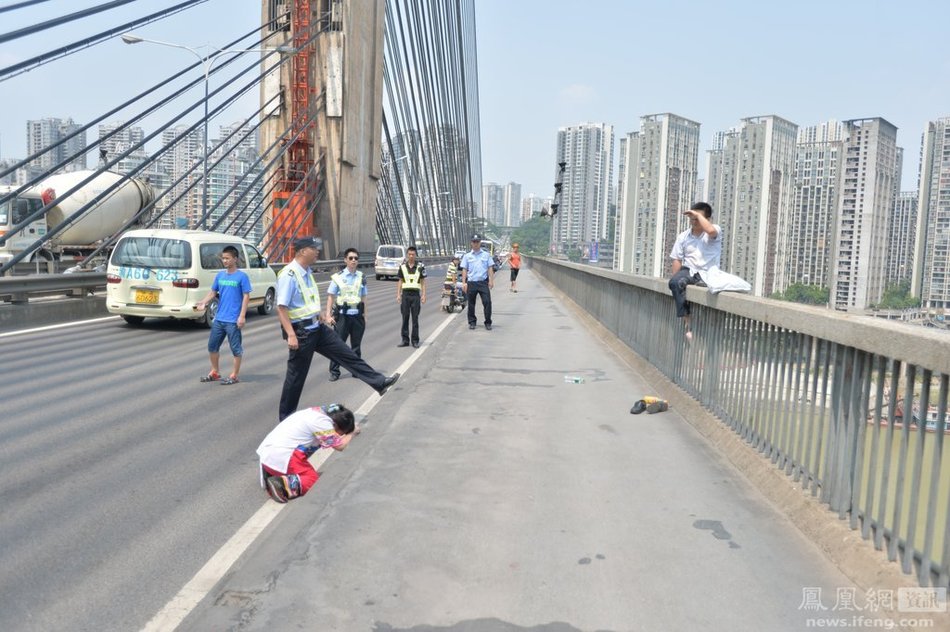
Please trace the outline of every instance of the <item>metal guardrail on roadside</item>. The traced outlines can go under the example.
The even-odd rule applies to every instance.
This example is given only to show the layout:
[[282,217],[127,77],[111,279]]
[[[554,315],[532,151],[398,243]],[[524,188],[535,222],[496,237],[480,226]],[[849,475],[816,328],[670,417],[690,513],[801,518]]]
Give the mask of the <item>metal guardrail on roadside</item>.
[[[56,296],[83,297],[106,287],[106,272],[78,272],[67,274],[31,274],[19,276],[0,276],[0,301],[15,304],[27,303],[31,298]],[[312,267],[313,271],[318,274],[335,272],[346,264],[343,260],[317,261]],[[445,262],[446,257],[425,259],[425,264]],[[371,259],[365,263],[361,262],[359,268],[374,268],[374,261]],[[284,264],[272,264],[271,267],[278,272]]]
[[31,297],[64,295],[69,296],[85,296],[94,291],[106,287],[106,272],[89,272],[87,273],[61,274],[40,274],[20,276],[0,277],[0,300],[15,304],[27,303]]
[[950,587],[950,379],[950,334],[932,329],[734,293],[714,294],[690,287],[687,295],[692,304],[692,341],[687,344],[665,279],[642,277],[544,258],[527,258],[530,269],[551,282],[627,345],[692,396],[803,489],[814,496],[908,573],[915,573],[921,586]]

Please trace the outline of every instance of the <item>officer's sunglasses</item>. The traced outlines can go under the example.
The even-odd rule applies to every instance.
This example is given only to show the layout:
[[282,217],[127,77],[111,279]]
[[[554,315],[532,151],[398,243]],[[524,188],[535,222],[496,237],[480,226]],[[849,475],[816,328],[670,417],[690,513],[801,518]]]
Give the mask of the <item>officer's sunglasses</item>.
[[349,260],[358,261],[360,257],[356,256],[347,256],[346,259]]

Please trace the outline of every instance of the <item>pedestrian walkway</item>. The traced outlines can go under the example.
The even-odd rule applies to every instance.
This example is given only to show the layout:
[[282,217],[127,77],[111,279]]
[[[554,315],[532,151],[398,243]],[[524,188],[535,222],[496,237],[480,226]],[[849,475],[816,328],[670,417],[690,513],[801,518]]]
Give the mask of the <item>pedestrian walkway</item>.
[[[420,359],[370,414],[362,433],[344,453],[333,455],[322,468],[324,476],[308,496],[290,504],[183,625],[183,629],[366,631],[402,630],[504,631],[683,630],[760,631],[805,630],[809,618],[828,616],[803,608],[803,595],[820,591],[829,607],[838,591],[855,587],[680,416],[675,407],[658,414],[630,415],[631,405],[650,390],[643,377],[598,341],[572,312],[528,270],[521,271],[518,293],[509,293],[502,277],[494,293],[493,331],[468,329],[465,316],[457,314],[436,340],[423,343]],[[262,491],[252,502],[265,502]]]

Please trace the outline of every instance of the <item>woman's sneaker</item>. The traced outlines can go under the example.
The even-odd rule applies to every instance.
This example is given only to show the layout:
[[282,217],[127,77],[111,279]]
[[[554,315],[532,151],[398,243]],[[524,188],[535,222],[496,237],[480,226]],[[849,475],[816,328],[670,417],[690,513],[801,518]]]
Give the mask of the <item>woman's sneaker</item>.
[[271,476],[266,481],[265,486],[270,497],[277,502],[283,504],[288,502],[289,498],[289,488],[285,476]]
[[267,479],[266,486],[268,493],[272,499],[279,503],[287,503],[290,499],[294,499],[300,495],[300,487],[299,478],[295,475],[272,476]]

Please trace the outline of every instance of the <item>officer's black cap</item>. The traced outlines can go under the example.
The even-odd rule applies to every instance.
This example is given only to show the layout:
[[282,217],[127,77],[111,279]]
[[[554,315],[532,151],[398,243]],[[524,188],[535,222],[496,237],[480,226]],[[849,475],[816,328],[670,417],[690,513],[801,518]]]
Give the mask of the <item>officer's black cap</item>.
[[319,250],[321,247],[321,245],[314,237],[309,236],[303,237],[294,240],[293,245],[295,251],[299,251],[306,248],[314,248]]

